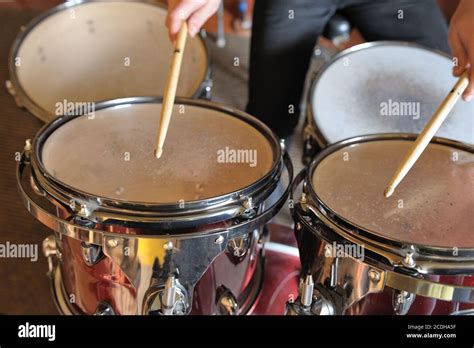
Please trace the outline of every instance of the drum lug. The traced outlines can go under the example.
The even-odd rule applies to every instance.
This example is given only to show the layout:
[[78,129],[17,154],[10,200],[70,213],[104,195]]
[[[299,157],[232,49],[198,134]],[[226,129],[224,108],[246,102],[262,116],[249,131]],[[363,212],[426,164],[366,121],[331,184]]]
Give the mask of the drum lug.
[[61,256],[61,253],[59,252],[55,236],[54,235],[50,235],[43,240],[42,244],[42,248],[44,256],[47,257],[48,263],[48,270],[47,274],[49,278],[50,277],[52,276],[54,271],[54,265],[56,260],[60,260]]
[[[188,297],[186,289],[181,285],[175,275],[170,275],[163,286],[157,291],[151,294],[150,298],[151,305],[145,309],[144,314],[175,315],[183,315],[188,313]],[[147,300],[146,303],[150,301]]]
[[88,218],[91,214],[91,212],[87,206],[86,204],[81,204],[79,210],[75,209],[77,211],[76,214],[73,219],[75,224],[85,227],[92,228],[94,227],[96,223],[92,220]]
[[286,146],[285,139],[280,139],[280,147],[282,152],[285,153],[287,149]]
[[236,315],[238,312],[238,308],[239,308],[237,300],[230,290],[223,286],[218,289],[217,312],[220,315]]
[[307,123],[304,129],[303,134],[303,157],[302,159],[304,164],[309,164],[309,163],[314,157],[318,151],[319,147],[316,142],[314,138],[315,131],[313,126],[311,124]]
[[317,289],[316,288],[314,295],[313,303],[311,307],[311,313],[314,315],[327,316],[332,315],[336,315],[336,311],[335,307],[331,301],[322,295],[322,293]]
[[415,268],[416,267],[416,263],[413,257],[414,255],[415,254],[411,251],[408,251],[405,255],[405,256],[402,262],[403,265],[411,269]]
[[16,92],[16,91],[13,86],[13,85],[10,80],[7,80],[5,83],[6,88],[10,95],[14,97],[15,102],[18,107],[23,108],[24,106]]
[[243,203],[243,211],[241,215],[244,219],[251,219],[256,216],[256,211],[255,206],[254,206],[252,197],[247,197]]
[[393,309],[397,315],[406,315],[410,309],[415,299],[416,295],[412,293],[406,292],[408,291],[394,289],[393,291],[392,300]]
[[32,148],[31,139],[26,139],[23,151],[24,149],[24,154],[26,161],[23,162],[29,162],[32,150]]
[[90,210],[87,206],[86,204],[81,204],[80,207],[79,211],[77,213],[78,216],[82,218],[86,218],[90,216],[91,214]]
[[212,80],[208,79],[207,81],[206,79],[204,90],[204,94],[203,96],[205,100],[211,100],[212,98],[212,90],[213,84]]
[[104,316],[115,315],[115,313],[112,307],[109,303],[105,302],[100,302],[96,309],[94,313],[94,315],[99,316]]
[[286,315],[336,315],[336,308],[332,300],[319,289],[314,287],[312,275],[307,275],[300,286],[300,295],[295,302],[287,302],[286,307]]
[[87,242],[81,242],[81,249],[84,262],[89,266],[92,266],[96,264],[104,257],[104,253],[102,251],[102,247],[98,245],[86,243]]
[[311,139],[314,137],[315,131],[313,126],[308,121],[303,130],[303,140],[306,140]]
[[405,253],[403,258],[399,264],[397,265],[400,272],[408,274],[415,275],[419,274],[419,270],[417,266],[418,266],[415,260],[416,253],[416,249],[412,244],[407,251]]
[[248,234],[245,234],[245,235],[238,237],[232,239],[228,241],[227,247],[232,256],[239,258],[244,257],[242,256],[246,255],[250,245],[250,238]]
[[213,81],[211,77],[210,76],[205,78],[202,84],[202,87],[198,90],[198,94],[193,97],[210,101],[212,98]]

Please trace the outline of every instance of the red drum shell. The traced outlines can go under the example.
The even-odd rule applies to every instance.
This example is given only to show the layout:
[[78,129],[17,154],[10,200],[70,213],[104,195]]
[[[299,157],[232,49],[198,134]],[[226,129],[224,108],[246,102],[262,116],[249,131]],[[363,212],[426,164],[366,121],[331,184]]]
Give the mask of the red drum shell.
[[[66,297],[75,309],[84,314],[94,314],[100,302],[108,302],[112,307],[115,314],[121,314],[125,315],[136,314],[137,307],[135,290],[118,265],[106,256],[96,264],[88,267],[83,258],[81,248],[81,242],[75,239],[63,236],[60,242],[62,255],[60,264],[61,276]],[[245,255],[238,259],[227,251],[219,255],[209,267],[195,286],[191,314],[215,314],[217,310],[216,305],[219,287],[224,286],[231,291],[234,296],[243,303],[247,302],[247,297],[256,296],[252,292],[253,288],[258,289],[258,287],[254,282],[260,280],[254,277],[259,263],[259,250],[256,233],[250,233],[251,242],[249,249]]]

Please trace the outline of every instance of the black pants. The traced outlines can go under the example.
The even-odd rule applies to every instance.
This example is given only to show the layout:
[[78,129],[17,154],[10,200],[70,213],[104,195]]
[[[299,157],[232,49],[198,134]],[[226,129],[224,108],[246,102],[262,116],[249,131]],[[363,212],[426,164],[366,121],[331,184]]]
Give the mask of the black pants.
[[[316,40],[333,14],[338,10],[358,29],[367,41],[388,40],[398,40],[415,42],[450,53],[447,37],[447,23],[434,0],[256,0],[254,14],[251,47],[248,112],[263,121],[281,137],[289,136],[298,122],[299,114],[299,106],[304,86],[304,82],[311,56]],[[404,19],[398,19],[401,14]]]

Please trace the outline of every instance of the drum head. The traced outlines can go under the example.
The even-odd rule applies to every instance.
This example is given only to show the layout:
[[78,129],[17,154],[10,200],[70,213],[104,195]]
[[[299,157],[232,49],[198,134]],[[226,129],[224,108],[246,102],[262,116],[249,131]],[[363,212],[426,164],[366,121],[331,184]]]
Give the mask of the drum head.
[[130,202],[159,203],[176,203],[182,201],[196,201],[231,193],[247,187],[260,179],[271,170],[278,159],[269,138],[249,123],[228,113],[205,107],[188,105],[175,106],[165,143],[162,158],[156,159],[154,155],[161,105],[157,103],[125,104],[96,111],[94,119],[84,116],[76,117],[56,128],[46,139],[40,151],[43,166],[50,176],[64,184],[93,196]]
[[384,197],[383,192],[400,162],[412,145],[413,141],[401,140],[376,140],[344,147],[328,155],[317,165],[312,174],[312,186],[316,194],[325,206],[339,217],[360,228],[393,240],[424,245],[445,247],[470,248],[474,247],[474,220],[472,216],[474,209],[474,153],[438,144],[430,144],[392,196],[388,199]]
[[[383,42],[362,45],[357,49],[350,49],[340,55],[325,68],[317,79],[312,90],[310,103],[316,126],[322,136],[322,142],[330,144],[349,138],[361,135],[387,133],[419,133],[457,80],[452,74],[452,60],[445,55],[410,44]],[[467,143],[474,143],[474,103],[459,101],[450,114],[436,135]]]
[[[20,63],[15,69],[19,85],[28,98],[41,109],[40,119],[49,120],[61,114],[56,111],[59,102],[88,102],[135,96],[157,96],[163,93],[173,50],[165,27],[166,9],[149,3],[135,2],[87,2],[57,10],[28,29],[14,55]],[[188,40],[182,66],[182,71],[178,85],[177,96],[192,97],[197,93],[206,77],[208,66],[207,50],[201,38],[196,37]]]

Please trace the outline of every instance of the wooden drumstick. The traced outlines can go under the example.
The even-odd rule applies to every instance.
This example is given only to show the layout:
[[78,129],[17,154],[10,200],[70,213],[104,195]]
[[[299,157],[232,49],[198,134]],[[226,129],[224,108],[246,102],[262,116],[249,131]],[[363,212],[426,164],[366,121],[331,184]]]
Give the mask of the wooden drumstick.
[[384,192],[385,197],[387,198],[391,196],[397,187],[415,163],[429,143],[467,87],[469,83],[469,72],[467,69],[460,77],[453,88],[440,105],[428,122],[418,137],[399,166],[390,182]]
[[187,23],[183,21],[180,31],[179,31],[170,68],[168,77],[163,96],[163,100],[160,118],[160,123],[158,133],[157,148],[156,146],[155,155],[158,159],[161,157],[173,109],[180,72],[188,30]]

